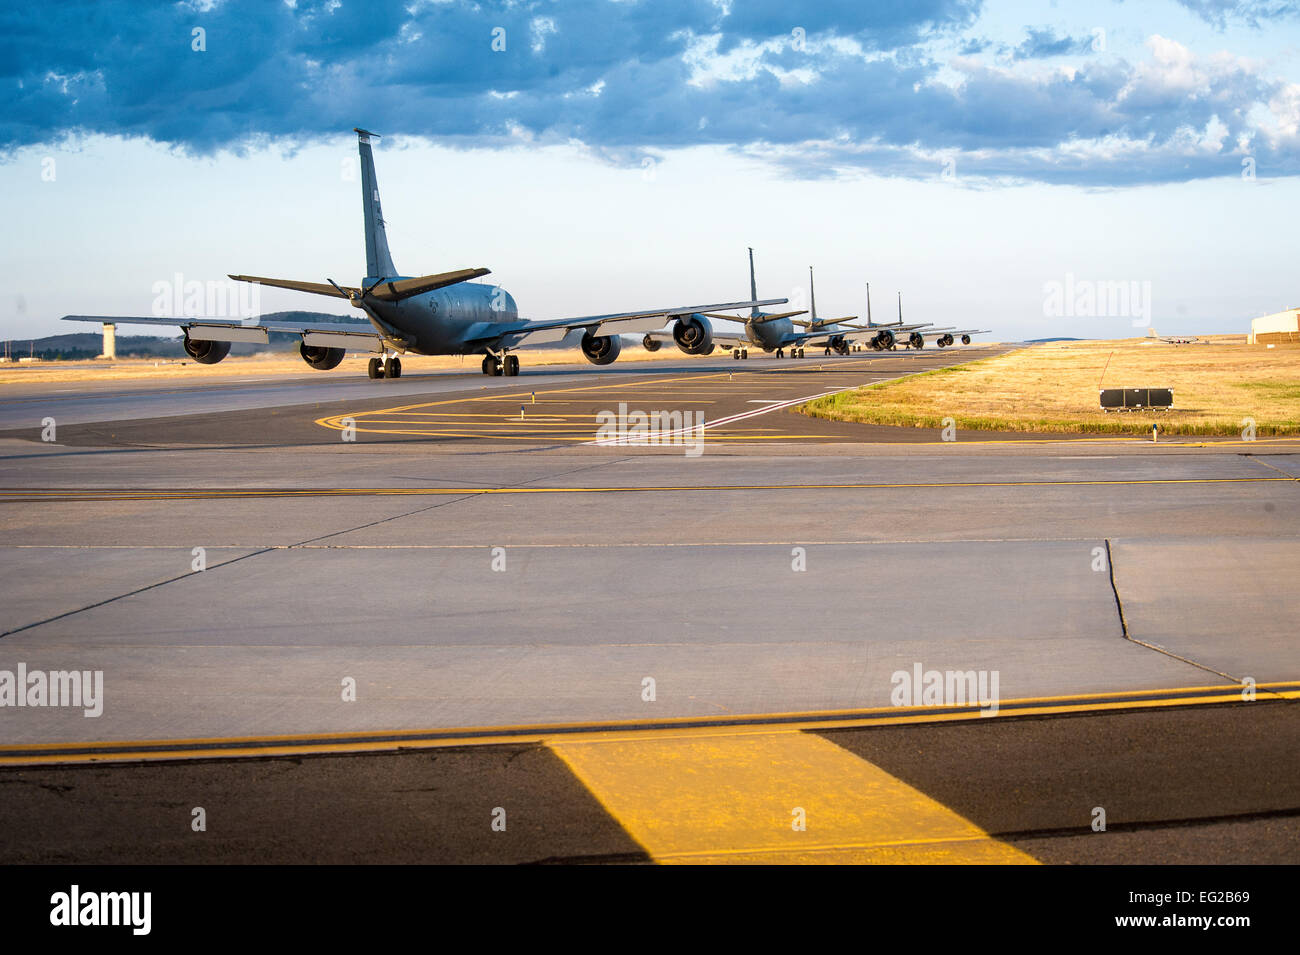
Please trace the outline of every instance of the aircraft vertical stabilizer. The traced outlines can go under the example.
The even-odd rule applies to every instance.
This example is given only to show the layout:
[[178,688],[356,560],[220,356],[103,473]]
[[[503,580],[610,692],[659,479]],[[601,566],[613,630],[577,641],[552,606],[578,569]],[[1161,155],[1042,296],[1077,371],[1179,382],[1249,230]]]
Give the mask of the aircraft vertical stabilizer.
[[365,285],[369,285],[381,279],[395,277],[398,273],[392,261],[387,241],[370,141],[370,137],[378,135],[356,127],[359,140],[367,264]]
[[811,311],[810,318],[811,327],[815,328],[818,324],[815,302],[815,292],[813,276],[813,267],[809,266],[810,280],[810,307]]
[[[751,286],[751,301],[757,301],[756,281],[753,257],[753,248],[748,248]],[[751,317],[757,319],[760,315],[758,306],[756,305],[751,307]]]

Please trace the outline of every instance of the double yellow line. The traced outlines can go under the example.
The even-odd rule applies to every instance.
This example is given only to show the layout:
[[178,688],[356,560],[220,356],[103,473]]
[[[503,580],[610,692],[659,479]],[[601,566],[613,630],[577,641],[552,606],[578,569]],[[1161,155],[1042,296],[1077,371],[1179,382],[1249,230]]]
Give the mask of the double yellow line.
[[69,488],[0,488],[0,503],[166,500],[363,496],[434,496],[697,492],[927,489],[1033,487],[1138,486],[1292,483],[1300,482],[1300,477],[1278,475],[1251,477],[1136,479],[1099,479],[1044,481],[815,483],[793,484],[715,484],[651,486],[539,487],[473,487],[233,488],[137,488],[133,489]]
[[[0,745],[0,765],[19,765],[353,753],[526,742],[547,743],[569,740],[633,741],[667,737],[771,734],[774,730],[806,731],[1050,715],[1244,702],[1243,685],[1220,685],[1027,698],[1000,701],[996,715],[986,716],[978,705],[953,706],[883,707],[859,709],[564,723],[178,739],[69,742]],[[1254,691],[1260,700],[1300,700],[1300,681],[1257,684]]]

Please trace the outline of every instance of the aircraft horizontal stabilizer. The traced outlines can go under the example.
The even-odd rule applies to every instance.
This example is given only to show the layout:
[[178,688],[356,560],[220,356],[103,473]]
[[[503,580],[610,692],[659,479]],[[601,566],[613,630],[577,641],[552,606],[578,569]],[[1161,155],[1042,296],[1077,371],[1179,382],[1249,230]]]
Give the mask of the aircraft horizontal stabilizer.
[[859,317],[855,315],[828,319],[818,319],[812,322],[802,321],[798,321],[793,323],[816,330],[828,326],[855,321]]
[[[761,315],[755,318],[750,318],[748,321],[754,324],[759,324],[790,317],[806,313],[807,310],[797,310],[785,312]],[[737,321],[742,321],[746,319],[731,315],[711,313],[702,313],[709,317]]]
[[360,289],[341,287],[325,283],[318,283],[244,275],[228,275],[232,280],[300,291],[316,294],[342,298],[349,298],[353,294],[360,294]]
[[372,288],[371,294],[378,299],[386,301],[397,301],[437,289],[460,283],[489,274],[492,270],[485,268],[469,268],[449,272],[382,282]]
[[436,289],[464,282],[491,273],[487,268],[471,268],[429,275],[381,281],[367,290],[345,286],[338,286],[331,282],[327,284],[255,276],[229,275],[232,280],[247,282],[329,296],[352,299],[362,295],[363,291],[369,291],[370,296],[383,301],[398,301]]

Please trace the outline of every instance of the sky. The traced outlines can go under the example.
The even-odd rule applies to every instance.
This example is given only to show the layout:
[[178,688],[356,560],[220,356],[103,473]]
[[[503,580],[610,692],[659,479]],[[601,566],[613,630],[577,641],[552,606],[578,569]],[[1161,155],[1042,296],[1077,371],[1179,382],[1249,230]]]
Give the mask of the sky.
[[[1173,0],[1077,2],[677,0],[528,0],[470,3],[461,0],[107,3],[0,9],[0,201],[8,227],[0,237],[0,337],[18,339],[73,330],[62,314],[148,315],[166,282],[220,283],[229,272],[355,284],[365,270],[354,125],[375,130],[378,177],[395,265],[409,276],[482,265],[514,296],[524,317],[547,318],[747,298],[747,246],[755,249],[760,295],[806,304],[808,268],[815,265],[819,314],[865,316],[865,284],[871,282],[873,317],[910,319],[991,329],[999,339],[1246,331],[1250,317],[1300,305],[1294,235],[1300,188],[1300,0]],[[258,308],[348,312],[346,302],[262,289]]]

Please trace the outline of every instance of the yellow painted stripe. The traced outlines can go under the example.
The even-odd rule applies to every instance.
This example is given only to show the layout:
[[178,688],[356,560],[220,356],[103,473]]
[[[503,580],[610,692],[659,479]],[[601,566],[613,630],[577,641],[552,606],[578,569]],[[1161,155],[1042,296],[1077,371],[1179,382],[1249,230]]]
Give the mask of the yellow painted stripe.
[[[568,723],[221,737],[31,743],[0,746],[0,765],[17,765],[345,753],[577,740],[611,742],[770,735],[778,722],[782,731],[842,729],[1132,710],[1167,707],[1244,703],[1241,684],[1220,685],[1003,700],[996,715],[940,706],[905,708],[888,707],[713,717],[668,717],[649,723],[643,720],[614,720],[597,723]],[[1300,681],[1260,683],[1255,687],[1259,700],[1300,700]],[[1162,693],[1159,699],[1138,698]]]
[[995,839],[961,816],[890,774],[819,736],[789,731],[741,736],[620,741],[552,741],[549,746],[656,861],[668,863],[774,863],[1035,864],[1031,856]]
[[0,499],[83,500],[172,500],[262,497],[491,495],[768,491],[931,489],[1026,487],[1137,486],[1298,483],[1300,478],[1285,476],[1161,479],[1106,479],[1062,481],[940,482],[811,484],[765,484],[592,487],[460,487],[284,488],[98,489],[0,488]]

